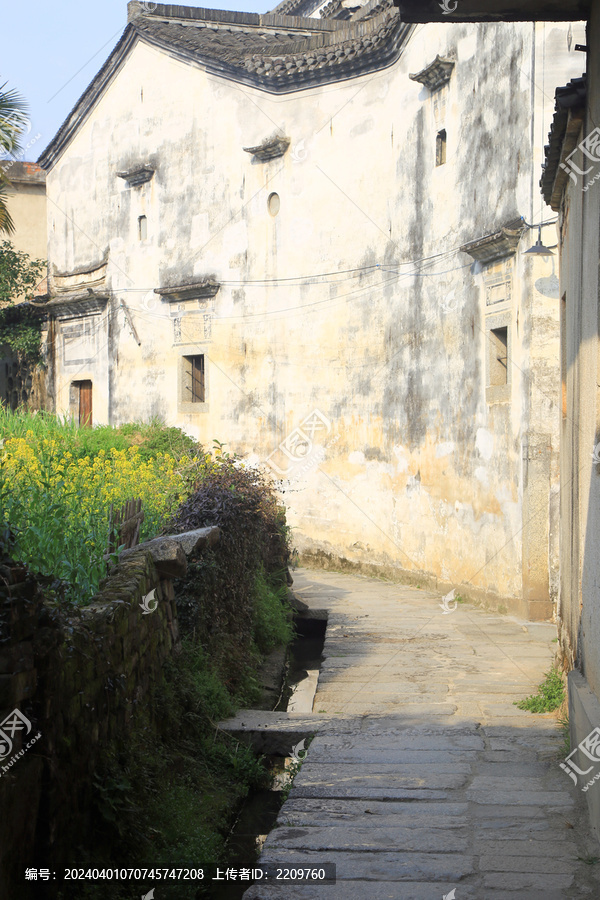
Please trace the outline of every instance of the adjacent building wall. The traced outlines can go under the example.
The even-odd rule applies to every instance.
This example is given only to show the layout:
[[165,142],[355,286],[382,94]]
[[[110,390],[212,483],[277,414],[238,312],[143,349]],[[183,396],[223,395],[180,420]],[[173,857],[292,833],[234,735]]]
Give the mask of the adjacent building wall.
[[[564,662],[568,667],[579,666],[593,692],[600,697],[600,615],[597,600],[597,587],[600,576],[600,559],[595,535],[599,525],[600,473],[599,455],[600,429],[598,396],[600,359],[598,341],[599,318],[597,301],[588,302],[588,298],[598,298],[599,285],[597,263],[600,240],[600,188],[593,181],[597,167],[587,175],[567,180],[560,208],[560,228],[562,335],[562,375],[564,387],[561,427],[561,557],[559,631]],[[576,133],[569,124],[570,144],[575,150],[574,163],[584,172],[591,164],[577,146],[595,127],[600,108],[600,57],[589,53],[587,77],[587,110]],[[593,14],[589,28],[588,41],[591,46],[600,47],[600,14]]]
[[600,523],[600,409],[599,296],[598,259],[600,243],[600,188],[598,184],[598,164],[582,153],[582,141],[595,140],[600,109],[600,4],[594,1],[587,36],[587,80],[580,78],[557,93],[556,113],[547,154],[547,163],[542,182],[545,194],[559,213],[560,263],[561,369],[562,391],[560,461],[560,586],[557,616],[561,662],[569,674],[569,714],[572,752],[563,767],[573,780],[577,791],[585,791],[593,829],[600,834],[600,796],[593,786],[595,768],[588,751],[578,749],[588,737],[593,743],[600,719],[600,608],[598,602],[600,559],[597,536]]
[[[574,401],[578,406],[578,416],[573,421],[573,446],[578,448],[580,545],[579,550],[581,561],[581,601],[582,607],[580,656],[583,672],[596,697],[600,697],[600,612],[598,601],[598,586],[600,582],[600,557],[597,539],[600,523],[600,469],[596,448],[600,440],[600,349],[598,338],[600,323],[598,302],[600,298],[597,261],[600,244],[600,199],[597,183],[584,194],[582,227],[581,234],[575,233],[571,240],[581,242],[586,263],[582,269],[582,299],[593,298],[596,302],[581,302],[580,340],[577,357],[572,359],[577,386],[574,390]],[[596,52],[588,59],[588,117],[586,125],[586,134],[596,128],[600,111],[600,53]],[[591,19],[589,41],[596,49],[600,48],[600,9],[595,5]]]
[[[37,163],[3,159],[1,166],[11,185],[7,193],[7,206],[15,227],[14,233],[0,235],[0,243],[7,239],[16,250],[27,253],[31,260],[47,260],[47,218],[45,172]],[[32,368],[19,360],[16,354],[6,345],[0,345],[0,402],[13,409],[25,404],[30,409],[52,408],[53,399],[49,395],[47,372],[41,367]],[[46,266],[44,266],[37,285],[32,293],[36,296],[47,293]],[[24,296],[12,298],[18,303],[29,298]],[[48,335],[44,332],[44,344]]]
[[[14,233],[3,235],[3,239],[9,240],[17,250],[26,252],[32,260],[47,258],[47,217],[45,177],[45,171],[35,162],[2,161],[2,167],[11,184],[7,196],[7,206],[15,227]],[[46,293],[45,270],[40,277],[40,284],[34,293],[41,294]]]

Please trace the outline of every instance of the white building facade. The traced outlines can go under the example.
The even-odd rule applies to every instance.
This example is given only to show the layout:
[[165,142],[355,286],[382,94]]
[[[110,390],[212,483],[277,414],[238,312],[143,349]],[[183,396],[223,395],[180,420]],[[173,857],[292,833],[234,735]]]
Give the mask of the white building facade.
[[[56,409],[93,423],[120,423],[158,416],[210,446],[215,438],[254,463],[263,463],[280,481],[297,545],[306,559],[364,569],[450,590],[538,619],[551,619],[558,581],[559,293],[556,257],[527,255],[539,232],[528,227],[556,218],[540,201],[538,184],[543,140],[552,119],[554,88],[580,73],[581,59],[572,46],[585,40],[583,26],[546,23],[407,25],[388,2],[338,6],[291,1],[265,16],[129,3],[129,22],[118,45],[40,159],[47,172],[52,383]],[[553,224],[542,227],[543,243],[557,244]]]

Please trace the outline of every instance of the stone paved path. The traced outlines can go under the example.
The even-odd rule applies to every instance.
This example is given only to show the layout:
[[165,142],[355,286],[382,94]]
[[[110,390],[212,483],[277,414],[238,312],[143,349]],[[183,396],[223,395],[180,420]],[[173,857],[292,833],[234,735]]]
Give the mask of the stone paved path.
[[573,897],[600,898],[600,864],[589,864],[600,848],[590,834],[581,794],[559,767],[563,737],[554,718],[517,710],[512,701],[533,693],[554,659],[554,626],[523,622],[460,603],[455,613],[443,614],[439,595],[377,580],[333,573],[296,570],[293,589],[309,606],[329,609],[325,650],[313,711],[324,718],[266,844],[260,861],[307,866],[333,861],[337,868],[337,885],[302,887],[252,886],[243,900],[442,900],[448,893],[455,900],[561,900]]

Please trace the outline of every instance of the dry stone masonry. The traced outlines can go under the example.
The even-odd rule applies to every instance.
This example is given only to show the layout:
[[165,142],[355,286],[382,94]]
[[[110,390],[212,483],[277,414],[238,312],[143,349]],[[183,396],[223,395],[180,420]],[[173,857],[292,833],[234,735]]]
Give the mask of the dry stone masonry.
[[[34,726],[30,735],[16,732],[12,756],[21,752],[23,741],[40,732],[36,747],[18,758],[5,774],[0,761],[0,894],[3,900],[22,900],[26,895],[22,880],[26,865],[46,859],[56,868],[81,834],[90,828],[90,807],[94,773],[110,740],[126,738],[135,726],[154,727],[149,701],[153,686],[160,681],[163,663],[179,646],[179,633],[172,577],[185,575],[188,555],[213,545],[219,538],[219,528],[206,528],[149,541],[123,554],[88,607],[61,614],[43,604],[38,584],[25,568],[6,559],[0,561],[0,721],[17,709]],[[15,885],[20,885],[18,894],[10,894]]]

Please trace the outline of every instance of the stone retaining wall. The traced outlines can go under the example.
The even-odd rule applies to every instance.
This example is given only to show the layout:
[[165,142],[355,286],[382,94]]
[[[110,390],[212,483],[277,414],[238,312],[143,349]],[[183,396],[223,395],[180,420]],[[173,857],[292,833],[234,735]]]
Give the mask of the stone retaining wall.
[[[41,599],[37,584],[22,566],[11,564],[0,556],[0,722],[4,723],[15,709],[30,712],[32,699],[36,694],[37,674],[34,658],[33,639],[41,609]],[[30,738],[22,732],[0,728],[0,811],[0,897],[12,898],[7,884],[10,873],[24,870],[24,865],[32,865],[32,857],[41,790],[43,763],[42,757],[34,753],[20,754]]]
[[150,689],[161,680],[164,660],[178,648],[179,636],[172,576],[186,574],[187,554],[218,538],[218,528],[204,530],[149,542],[125,553],[89,607],[60,612],[43,603],[37,583],[22,566],[0,561],[0,723],[9,718],[8,727],[14,729],[11,717],[17,709],[22,730],[15,733],[9,755],[5,744],[0,761],[0,894],[3,900],[25,900],[29,890],[23,879],[25,867],[46,867],[59,872],[63,865],[74,864],[73,850],[90,827],[95,771],[109,742],[126,738],[134,727],[154,728]]

